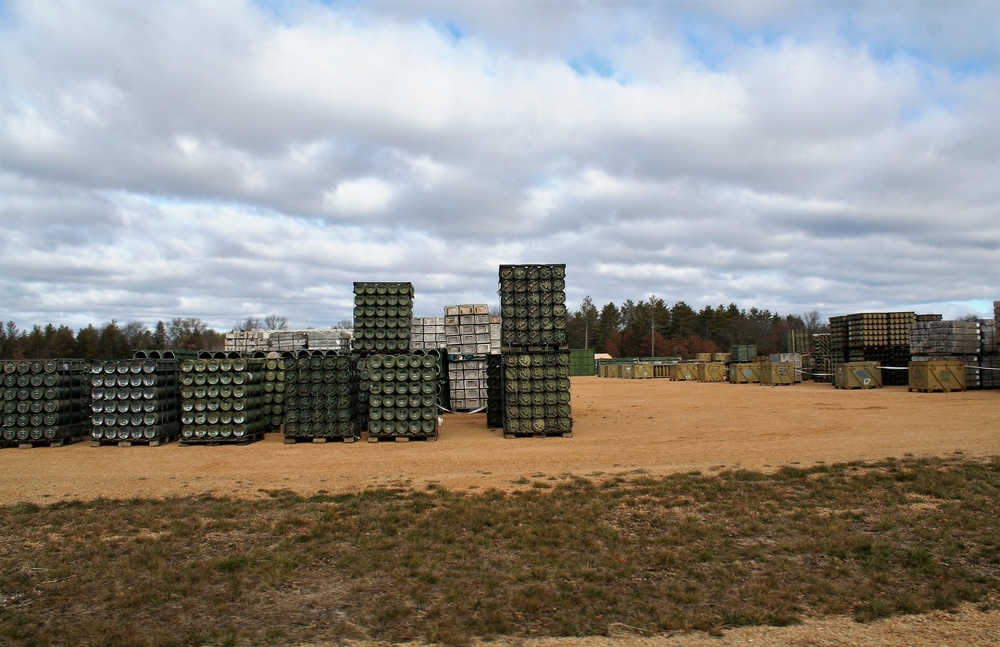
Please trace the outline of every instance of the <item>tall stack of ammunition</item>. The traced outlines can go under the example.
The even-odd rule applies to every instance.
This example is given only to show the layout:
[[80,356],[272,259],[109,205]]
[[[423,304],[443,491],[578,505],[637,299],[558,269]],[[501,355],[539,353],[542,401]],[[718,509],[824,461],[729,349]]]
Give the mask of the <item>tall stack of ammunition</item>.
[[501,307],[501,334],[503,413],[504,437],[560,435],[567,437],[572,435],[569,370],[570,360],[566,334],[565,279],[565,265],[500,265],[499,272]]

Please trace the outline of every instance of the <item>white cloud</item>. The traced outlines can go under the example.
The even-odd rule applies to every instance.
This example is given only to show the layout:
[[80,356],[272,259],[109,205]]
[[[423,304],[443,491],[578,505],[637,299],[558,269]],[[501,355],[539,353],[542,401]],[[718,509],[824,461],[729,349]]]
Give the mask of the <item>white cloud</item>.
[[987,3],[919,4],[905,11],[893,3],[688,2],[486,3],[377,1],[363,4],[283,3],[267,9],[245,0],[140,4],[16,1],[6,3],[0,29],[0,219],[9,229],[0,240],[0,287],[4,316],[30,324],[200,316],[223,328],[244,316],[282,310],[294,325],[325,325],[349,316],[353,280],[412,280],[425,315],[448,303],[496,300],[496,267],[507,262],[567,262],[571,300],[590,294],[598,305],[657,294],[699,306],[702,299],[797,313],[820,307],[826,316],[866,308],[934,308],[934,304],[991,302],[1000,279],[1000,135],[995,126],[1000,91],[1000,35]]

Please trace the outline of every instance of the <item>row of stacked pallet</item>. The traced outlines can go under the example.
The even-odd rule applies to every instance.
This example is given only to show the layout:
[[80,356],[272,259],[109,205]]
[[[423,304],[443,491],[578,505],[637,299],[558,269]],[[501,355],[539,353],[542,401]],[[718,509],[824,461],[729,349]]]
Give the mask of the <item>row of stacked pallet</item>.
[[95,361],[90,366],[91,402],[91,445],[96,446],[114,444],[125,446],[140,444],[155,446],[177,439],[180,429],[178,391],[178,360],[174,359],[134,359]]
[[411,349],[411,336],[414,292],[412,284],[407,282],[356,282],[354,286],[355,302],[355,325],[353,347],[353,359],[359,374],[357,400],[357,433],[367,428],[369,443],[384,440],[436,440],[438,435],[437,411],[441,355],[434,349]]
[[[567,438],[573,434],[570,401],[570,360],[566,334],[565,265],[533,265],[501,265],[499,269],[499,289],[501,305],[501,344],[500,377],[502,397],[502,423],[505,437],[560,435]],[[488,421],[497,417],[488,415]]]
[[6,360],[0,363],[3,387],[0,391],[0,406],[4,412],[0,429],[0,446],[31,446],[38,445],[61,446],[86,436],[89,430],[90,388],[88,361],[76,359],[59,359],[44,361]]
[[912,312],[888,312],[884,313],[858,313],[830,317],[831,372],[836,374],[838,365],[854,362],[877,362],[882,368],[882,383],[887,386],[908,384],[908,367],[910,360],[911,327],[917,316]]

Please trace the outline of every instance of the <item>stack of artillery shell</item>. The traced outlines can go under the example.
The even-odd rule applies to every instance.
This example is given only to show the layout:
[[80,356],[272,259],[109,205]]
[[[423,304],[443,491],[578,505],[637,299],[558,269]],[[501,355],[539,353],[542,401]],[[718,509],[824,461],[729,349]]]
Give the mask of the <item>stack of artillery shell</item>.
[[567,342],[565,292],[565,265],[501,265],[499,274],[501,305],[501,348],[535,347],[562,348]]
[[354,360],[349,356],[330,351],[299,351],[296,357],[285,358],[284,382],[285,386],[285,425],[284,434],[287,442],[294,442],[299,439],[335,439],[351,442],[359,436],[355,423],[355,405],[357,389],[357,373],[354,368]]
[[292,361],[286,358],[279,358],[269,357],[264,360],[264,376],[262,400],[262,408],[263,418],[268,428],[275,430],[280,429],[285,419],[285,400],[286,396],[285,373],[286,364]]
[[568,437],[572,435],[572,422],[570,402],[569,354],[566,350],[528,353],[509,353],[502,356],[502,380],[504,393],[503,422],[505,436],[532,435],[560,435]]
[[557,435],[572,436],[572,419],[570,413],[570,357],[567,344],[565,294],[565,264],[548,265],[501,265],[499,269],[501,308],[501,336],[504,437]]
[[422,354],[404,355],[376,354],[368,357],[368,440],[373,442],[383,439],[416,439],[435,440],[438,433],[437,408],[437,384],[439,360],[431,355]]
[[831,362],[834,373],[840,363],[871,361],[878,362],[882,369],[883,384],[887,386],[908,385],[907,367],[910,359],[911,326],[917,320],[914,312],[889,312],[885,313],[860,313],[830,317],[831,349]]
[[396,282],[361,283],[357,281],[354,285],[355,302],[353,350],[360,354],[408,352],[410,343],[414,291],[411,283]]
[[131,359],[98,361],[92,362],[90,378],[91,388],[91,445],[116,444],[124,446],[140,443],[154,446],[177,439],[179,433],[178,370],[178,359]]
[[262,438],[270,422],[263,414],[263,399],[265,376],[265,360],[260,358],[235,358],[201,357],[194,360],[181,360],[178,377],[180,395],[181,445],[232,443],[244,444]]
[[491,429],[503,428],[503,357],[499,354],[491,354],[486,357],[487,369],[487,427]]
[[87,377],[87,362],[79,359],[58,359],[45,361],[23,361],[9,360],[0,362],[0,372],[3,387],[0,391],[0,404],[3,414],[0,444],[8,446],[17,445],[27,446],[36,445],[60,446],[87,434],[89,430],[90,383]]

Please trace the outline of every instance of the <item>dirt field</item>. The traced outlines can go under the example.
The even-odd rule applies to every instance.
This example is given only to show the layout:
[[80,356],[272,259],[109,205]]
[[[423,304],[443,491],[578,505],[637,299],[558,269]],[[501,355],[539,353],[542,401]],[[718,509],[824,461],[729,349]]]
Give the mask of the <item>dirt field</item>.
[[41,503],[71,499],[155,497],[201,493],[243,497],[261,496],[261,490],[288,489],[302,493],[351,491],[368,487],[437,483],[449,488],[511,488],[520,480],[644,471],[653,475],[695,470],[708,473],[725,468],[769,469],[787,465],[806,465],[913,455],[945,455],[961,452],[970,457],[1000,455],[1000,391],[970,391],[962,393],[910,393],[903,386],[872,390],[838,390],[827,384],[806,383],[782,387],[624,379],[574,378],[572,385],[574,437],[504,439],[500,431],[486,429],[485,414],[445,414],[438,442],[326,444],[284,444],[280,434],[269,434],[263,441],[244,446],[91,447],[87,441],[60,448],[0,449],[0,503],[27,501]]
[[[287,489],[301,493],[353,491],[367,487],[438,484],[451,489],[516,488],[533,480],[641,472],[655,475],[694,470],[709,473],[728,468],[770,470],[785,465],[809,465],[891,457],[962,454],[969,457],[1000,456],[1000,391],[972,391],[961,393],[909,393],[904,386],[873,390],[838,390],[829,385],[809,383],[783,387],[596,378],[574,378],[572,385],[574,437],[505,439],[500,431],[486,429],[485,414],[445,414],[438,442],[285,445],[277,433],[248,446],[91,447],[87,441],[62,448],[0,449],[0,505],[24,501],[43,503],[74,499],[153,497],[210,493],[223,496],[258,497],[264,490]],[[790,644],[813,645],[870,644],[994,644],[1000,641],[1000,614],[967,611],[963,614],[904,619],[864,626],[834,619],[788,629],[750,629],[731,633],[726,640],[708,639],[711,644]],[[643,639],[633,637],[588,644],[710,644],[683,642],[701,638]],[[876,634],[850,634],[862,630]]]

